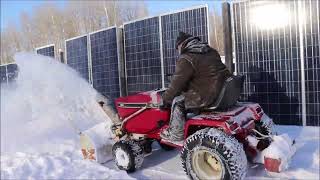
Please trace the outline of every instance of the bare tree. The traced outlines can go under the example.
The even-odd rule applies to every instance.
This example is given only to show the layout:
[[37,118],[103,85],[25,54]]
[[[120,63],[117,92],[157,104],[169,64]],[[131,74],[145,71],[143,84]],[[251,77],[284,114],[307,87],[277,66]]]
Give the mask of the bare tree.
[[147,7],[146,9],[145,2],[143,1],[141,1],[138,3],[134,1],[119,1],[119,4],[120,2],[122,8],[121,9],[121,20],[124,22],[139,18],[144,17],[148,14]]
[[13,24],[9,24],[3,32],[1,32],[1,64],[3,63],[7,63],[12,62],[12,56],[13,56],[15,52],[23,50],[22,47],[22,45],[20,39],[21,35],[20,32],[18,32],[16,28]]
[[73,37],[111,26],[117,25],[121,25],[123,22],[147,16],[147,9],[143,1],[116,1],[104,0],[82,1],[78,1],[68,1],[65,7],[61,10],[55,3],[49,2],[43,3],[42,5],[35,7],[32,14],[21,12],[20,19],[21,23],[19,28],[13,25],[8,26],[8,28],[1,32],[1,63],[11,61],[9,57],[12,57],[15,52],[20,51],[33,51],[34,48],[48,44],[54,43],[58,49],[64,49],[64,40]]

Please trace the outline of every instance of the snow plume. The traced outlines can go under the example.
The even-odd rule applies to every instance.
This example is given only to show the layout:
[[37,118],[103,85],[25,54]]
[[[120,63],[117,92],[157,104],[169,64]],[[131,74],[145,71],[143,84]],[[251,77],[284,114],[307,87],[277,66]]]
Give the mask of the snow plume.
[[20,53],[15,56],[15,60],[19,67],[19,73],[16,83],[10,86],[1,86],[1,153],[5,152],[28,151],[50,151],[63,141],[72,141],[77,139],[77,131],[85,129],[99,122],[106,121],[106,117],[100,110],[96,102],[97,92],[83,79],[73,70],[65,65],[48,57],[26,53]]
[[14,57],[19,68],[19,74],[17,80],[9,86],[1,85],[1,153],[18,152],[45,152],[54,151],[59,148],[62,143],[74,146],[78,146],[78,132],[87,129],[100,122],[106,122],[109,126],[111,122],[96,102],[99,95],[86,80],[82,79],[77,72],[66,65],[59,62],[51,58],[30,53],[19,53]]

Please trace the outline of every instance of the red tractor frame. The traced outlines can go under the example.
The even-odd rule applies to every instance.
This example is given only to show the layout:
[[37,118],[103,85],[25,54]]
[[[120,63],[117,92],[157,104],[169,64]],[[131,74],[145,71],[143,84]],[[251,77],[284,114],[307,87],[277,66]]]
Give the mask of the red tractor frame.
[[[167,128],[169,123],[171,110],[160,108],[162,102],[161,95],[163,89],[154,90],[116,99],[115,103],[121,123],[115,124],[111,127],[115,136],[116,142],[113,146],[113,158],[119,169],[125,170],[129,172],[133,172],[141,166],[145,153],[152,153],[151,143],[157,141],[163,149],[170,150],[177,148],[181,148],[181,157],[183,167],[188,176],[192,179],[241,179],[245,177],[247,166],[247,160],[253,161],[259,152],[268,147],[272,130],[273,122],[264,112],[258,103],[243,103],[237,102],[241,91],[244,78],[241,76],[234,76],[227,79],[217,101],[210,107],[197,114],[188,113],[184,133],[184,142],[179,144],[165,141],[161,139],[160,132]],[[271,166],[265,165],[272,171],[278,171],[277,163],[273,163]]]

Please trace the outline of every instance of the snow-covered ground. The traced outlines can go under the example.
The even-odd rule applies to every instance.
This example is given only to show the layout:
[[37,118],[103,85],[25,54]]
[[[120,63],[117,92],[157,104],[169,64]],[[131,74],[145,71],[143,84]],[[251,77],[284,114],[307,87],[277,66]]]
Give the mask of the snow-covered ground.
[[[272,177],[267,174],[266,173],[262,165],[257,166],[249,165],[249,167],[246,179],[254,179],[252,180],[261,179],[319,179],[320,173],[319,167],[320,155],[319,157],[320,150],[319,141],[320,143],[319,133],[319,127],[309,127],[287,126],[276,126],[276,130],[280,133],[287,133],[291,138],[296,139],[298,149],[296,153],[293,157],[289,168],[285,171],[277,175]],[[179,150],[169,151],[161,150],[155,142],[153,145],[154,149],[152,154],[145,158],[141,170],[129,175],[134,178],[141,179],[188,179],[183,170],[180,161]],[[114,163],[111,161],[103,165],[111,169],[116,169]]]
[[[160,149],[157,143],[153,143],[153,152],[145,158],[141,169],[134,173],[128,174],[124,171],[119,171],[111,160],[102,165],[82,159],[79,146],[79,137],[77,133],[100,122],[105,122],[109,125],[110,121],[101,110],[96,101],[98,94],[92,87],[78,76],[76,72],[64,65],[47,57],[23,53],[15,57],[20,69],[19,77],[14,87],[1,87],[1,179],[132,179],[187,179],[187,178],[180,164],[179,150],[167,151]],[[296,139],[298,149],[288,169],[276,177],[282,179],[319,179],[320,144],[319,127],[277,126],[276,128],[279,133],[287,133],[291,138]],[[246,179],[269,179],[262,166],[256,166],[250,165]]]

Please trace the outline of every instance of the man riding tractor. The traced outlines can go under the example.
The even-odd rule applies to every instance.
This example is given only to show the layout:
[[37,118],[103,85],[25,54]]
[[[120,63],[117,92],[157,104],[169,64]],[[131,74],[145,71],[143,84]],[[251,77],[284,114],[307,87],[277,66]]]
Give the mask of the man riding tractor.
[[164,93],[162,97],[163,101],[163,106],[167,107],[171,105],[171,114],[169,128],[162,132],[160,135],[163,140],[173,143],[182,143],[184,136],[184,128],[187,112],[198,112],[202,109],[208,107],[214,103],[220,92],[226,79],[232,75],[227,68],[222,62],[219,54],[216,50],[212,48],[206,43],[201,42],[199,37],[194,37],[191,35],[180,31],[176,41],[176,48],[179,53],[179,57],[176,63],[176,67],[175,72],[168,89]]

